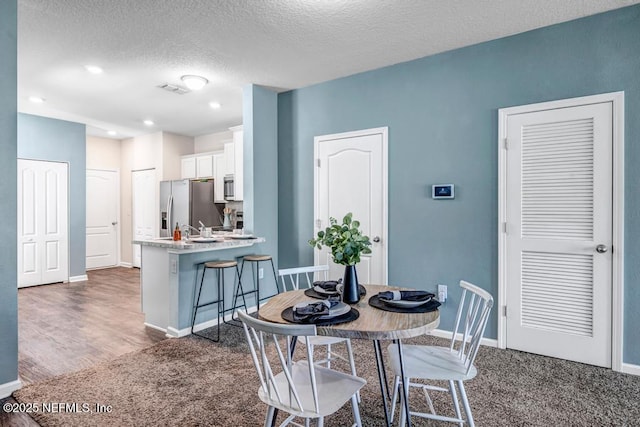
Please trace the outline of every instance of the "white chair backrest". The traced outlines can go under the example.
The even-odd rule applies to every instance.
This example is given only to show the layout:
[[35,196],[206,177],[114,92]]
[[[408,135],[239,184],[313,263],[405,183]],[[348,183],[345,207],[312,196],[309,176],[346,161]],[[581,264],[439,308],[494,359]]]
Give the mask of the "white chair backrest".
[[[270,398],[285,406],[301,411],[312,409],[303,407],[301,395],[304,391],[298,390],[292,376],[291,342],[290,337],[316,336],[316,325],[275,324],[254,318],[239,310],[238,315],[243,324],[245,333],[250,349],[252,358],[259,377],[262,389]],[[319,411],[318,392],[315,377],[315,370],[311,346],[306,346],[309,376],[315,413]],[[274,348],[277,354],[277,361],[271,362],[272,357],[267,354],[267,348]],[[276,382],[275,377],[279,372],[283,372],[286,379],[286,384]]]
[[468,373],[474,361],[489,318],[489,314],[493,305],[493,297],[486,291],[466,281],[460,281],[460,285],[463,290],[456,317],[456,320],[450,347],[453,352],[457,334],[460,333],[462,337],[458,352],[460,358],[464,363]]
[[301,288],[309,288],[313,287],[314,278],[317,274],[320,280],[327,280],[329,268],[329,265],[319,265],[317,266],[312,266],[283,269],[278,270],[278,276],[283,280],[284,291],[291,290],[296,290],[300,289],[301,275],[303,279],[302,284],[307,284]]

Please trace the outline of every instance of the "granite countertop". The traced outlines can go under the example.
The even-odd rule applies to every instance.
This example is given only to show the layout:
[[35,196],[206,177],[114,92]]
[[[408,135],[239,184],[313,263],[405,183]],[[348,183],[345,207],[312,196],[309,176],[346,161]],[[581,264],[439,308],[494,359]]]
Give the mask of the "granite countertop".
[[262,237],[247,238],[247,236],[225,235],[219,235],[212,238],[202,238],[196,237],[186,240],[177,241],[167,238],[159,238],[140,240],[135,240],[131,243],[141,245],[168,249],[172,252],[194,252],[250,246],[256,243],[262,243],[266,240]]

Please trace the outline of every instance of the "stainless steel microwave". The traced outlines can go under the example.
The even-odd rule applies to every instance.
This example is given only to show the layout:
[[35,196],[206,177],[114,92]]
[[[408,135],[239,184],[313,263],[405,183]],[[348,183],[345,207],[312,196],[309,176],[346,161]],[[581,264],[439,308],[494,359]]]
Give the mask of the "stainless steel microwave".
[[227,200],[234,200],[234,176],[232,175],[226,175],[224,178],[224,199]]

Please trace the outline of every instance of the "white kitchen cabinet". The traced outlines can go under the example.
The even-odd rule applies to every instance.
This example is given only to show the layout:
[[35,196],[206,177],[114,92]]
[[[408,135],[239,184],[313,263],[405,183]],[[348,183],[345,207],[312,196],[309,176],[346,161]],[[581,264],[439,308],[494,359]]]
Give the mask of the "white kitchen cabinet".
[[225,166],[225,155],[222,153],[213,155],[214,169],[215,173],[214,178],[214,202],[219,203],[225,203],[224,194],[224,177],[226,173]]
[[196,178],[196,158],[192,156],[186,156],[181,158],[181,179],[192,179]]
[[241,125],[230,128],[233,133],[234,159],[234,199],[237,201],[243,201],[243,190],[244,186],[243,181],[243,127]]
[[187,179],[214,178],[217,176],[214,155],[224,156],[221,152],[214,152],[212,153],[203,153],[195,155],[190,155],[182,156],[181,161],[181,179]]
[[214,177],[215,173],[214,172],[214,162],[213,155],[198,155],[196,158],[196,178],[207,178]]
[[235,150],[234,141],[225,142],[224,146],[225,168],[225,174],[230,175],[235,175]]

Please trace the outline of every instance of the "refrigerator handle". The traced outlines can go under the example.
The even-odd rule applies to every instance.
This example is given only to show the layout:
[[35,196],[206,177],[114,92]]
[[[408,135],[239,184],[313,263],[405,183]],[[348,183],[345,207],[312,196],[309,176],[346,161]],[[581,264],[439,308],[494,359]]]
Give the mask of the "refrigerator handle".
[[170,194],[167,200],[167,222],[168,220],[167,229],[167,236],[170,237],[172,236],[173,225],[172,222],[172,214],[173,196],[171,195]]

